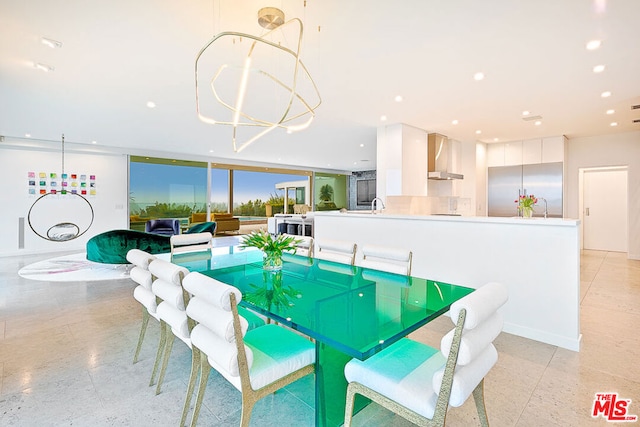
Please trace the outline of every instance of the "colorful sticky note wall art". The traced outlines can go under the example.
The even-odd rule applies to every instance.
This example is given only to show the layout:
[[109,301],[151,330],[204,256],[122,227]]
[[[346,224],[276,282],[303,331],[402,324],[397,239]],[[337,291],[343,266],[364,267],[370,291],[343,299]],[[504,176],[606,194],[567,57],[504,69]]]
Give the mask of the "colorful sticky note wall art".
[[[77,188],[82,188],[81,194],[87,195],[86,187],[91,187],[92,189],[90,193],[93,197],[97,194],[95,188],[95,175],[71,173],[41,172],[27,171],[28,194],[32,195],[49,193],[54,194],[67,194],[67,190],[73,194],[80,194]],[[37,184],[39,188],[37,189],[28,187],[35,187]],[[66,187],[71,187],[69,191]],[[86,180],[89,176],[90,181]]]

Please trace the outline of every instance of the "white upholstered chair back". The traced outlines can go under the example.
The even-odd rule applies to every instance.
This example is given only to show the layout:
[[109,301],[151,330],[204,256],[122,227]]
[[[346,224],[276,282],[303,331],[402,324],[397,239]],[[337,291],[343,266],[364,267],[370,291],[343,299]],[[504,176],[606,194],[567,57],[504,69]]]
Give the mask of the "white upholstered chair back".
[[[232,309],[229,296],[233,293],[237,303],[241,301],[242,295],[238,289],[198,273],[194,273],[185,279],[184,288],[193,295],[187,307],[187,315],[197,322],[192,332],[192,342],[208,356],[210,365],[215,369],[240,391],[241,389],[240,378]],[[248,323],[243,317],[239,316],[240,328],[240,337],[244,337],[248,329]],[[252,369],[253,355],[251,350],[245,346],[248,369]]]
[[157,307],[156,298],[152,291],[152,276],[148,269],[149,265],[156,257],[148,253],[138,249],[132,249],[127,252],[126,259],[135,266],[130,270],[130,277],[137,285],[134,289],[133,296],[143,307],[143,316],[141,328],[137,345],[134,355],[133,364],[137,362],[148,324],[149,318],[152,317],[159,321],[156,313]]
[[157,313],[162,325],[160,341],[150,385],[152,385],[157,368],[162,358],[162,367],[156,389],[156,395],[160,391],[170,356],[174,340],[170,333],[184,342],[187,346],[191,347],[190,332],[192,325],[188,320],[185,309],[189,296],[182,287],[182,281],[190,273],[187,269],[157,258],[149,266],[149,270],[155,279],[152,285],[152,290],[158,301]]
[[[433,375],[433,387],[439,395],[450,388],[450,397],[442,402],[442,406],[448,404],[455,407],[461,406],[497,362],[498,354],[493,342],[503,329],[503,315],[497,311],[508,299],[508,292],[505,285],[495,282],[491,282],[479,288],[451,305],[450,312],[451,320],[457,326],[441,339],[441,353],[448,358],[448,364]],[[453,375],[450,386],[443,380],[445,376]]]
[[288,237],[292,237],[298,241],[296,245],[296,255],[308,257],[310,258],[313,257],[313,249],[314,241],[313,237],[310,236],[292,235],[284,233],[283,234]]
[[171,255],[189,252],[194,252],[211,250],[212,246],[212,241],[213,235],[209,232],[204,232],[200,233],[195,233],[172,235],[170,238]]
[[370,245],[362,245],[361,250],[363,254],[363,258],[359,264],[362,267],[410,276],[411,275],[412,257],[412,253],[410,250]]
[[[196,424],[206,387],[209,373],[212,367],[242,393],[241,427],[248,427],[253,405],[262,398],[314,371],[315,353],[314,345],[296,333],[273,324],[258,327],[247,332],[249,323],[238,313],[238,304],[243,297],[238,289],[196,272],[188,275],[183,282],[184,287],[192,296],[187,307],[187,315],[197,323],[192,331],[192,369],[182,415],[181,426],[185,423],[190,408],[190,404],[198,372],[200,377],[196,401],[190,425]],[[199,371],[194,370],[199,363]]]
[[357,246],[355,243],[351,243],[335,240],[320,240],[316,239],[315,243],[316,247],[315,256],[316,258],[340,263],[354,265]]

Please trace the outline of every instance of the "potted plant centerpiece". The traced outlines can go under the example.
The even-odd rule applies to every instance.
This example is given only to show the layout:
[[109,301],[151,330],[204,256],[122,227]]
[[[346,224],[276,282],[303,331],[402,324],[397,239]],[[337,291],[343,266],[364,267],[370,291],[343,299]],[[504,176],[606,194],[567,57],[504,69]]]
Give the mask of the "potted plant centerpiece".
[[292,236],[279,235],[273,236],[269,233],[262,230],[258,231],[254,231],[243,237],[240,247],[244,248],[249,247],[254,247],[263,251],[263,267],[265,270],[276,271],[282,269],[282,255],[284,251],[295,253],[298,245],[301,241]]
[[531,218],[534,211],[534,207],[538,200],[534,195],[522,195],[515,201],[518,205],[518,209],[522,214],[523,218]]

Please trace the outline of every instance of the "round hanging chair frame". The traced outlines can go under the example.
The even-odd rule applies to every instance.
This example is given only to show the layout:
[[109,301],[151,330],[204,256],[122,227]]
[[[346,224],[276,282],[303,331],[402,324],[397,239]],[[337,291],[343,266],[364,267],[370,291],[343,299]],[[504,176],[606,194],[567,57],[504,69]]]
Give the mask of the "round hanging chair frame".
[[[85,234],[91,226],[94,220],[95,216],[93,208],[90,202],[86,198],[79,194],[75,193],[58,194],[48,193],[39,197],[30,207],[27,218],[28,223],[31,229],[35,234],[44,239],[55,242],[61,242],[73,240]],[[66,221],[54,225],[48,228],[47,235],[40,234],[33,226],[31,222],[31,214],[34,207],[39,201],[49,196],[75,196],[80,197],[80,199],[87,203],[91,212],[91,221],[84,231],[81,231],[79,226],[74,223]],[[67,226],[70,225],[74,226],[79,231],[72,237],[60,239],[56,239],[49,237],[49,232],[56,227],[63,226]]]

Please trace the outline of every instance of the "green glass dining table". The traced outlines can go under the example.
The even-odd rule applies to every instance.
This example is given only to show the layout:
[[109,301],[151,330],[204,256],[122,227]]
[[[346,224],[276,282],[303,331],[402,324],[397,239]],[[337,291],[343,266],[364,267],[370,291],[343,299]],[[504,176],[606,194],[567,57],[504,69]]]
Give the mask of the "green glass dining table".
[[[474,289],[422,278],[406,276],[295,255],[285,255],[281,271],[266,271],[262,265],[262,252],[238,247],[215,248],[211,256],[196,258],[192,255],[174,256],[172,262],[201,273],[238,288],[243,294],[240,304],[314,340],[316,349],[315,408],[315,425],[320,426],[339,426],[343,422],[347,382],[343,372],[345,364],[352,358],[364,360],[448,311],[452,303],[470,293]],[[355,410],[360,410],[369,403],[359,395]]]

